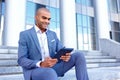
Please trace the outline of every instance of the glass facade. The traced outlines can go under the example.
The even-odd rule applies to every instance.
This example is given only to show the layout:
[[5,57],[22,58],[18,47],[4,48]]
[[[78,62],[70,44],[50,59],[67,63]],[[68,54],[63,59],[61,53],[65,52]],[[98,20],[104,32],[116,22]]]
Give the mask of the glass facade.
[[93,6],[93,0],[76,0],[76,3],[87,6]]
[[120,42],[120,23],[111,21],[111,34],[110,32],[111,36],[111,39],[116,40],[114,41]]
[[[96,25],[95,21],[96,17],[94,13],[95,11],[94,4],[94,0],[75,0],[76,6],[76,25],[77,33],[76,31],[77,37],[77,48],[81,50],[96,50],[98,39],[97,35],[98,35],[96,27]],[[35,23],[34,18],[35,12],[37,8],[41,7],[45,7],[49,9],[51,13],[51,22],[49,26],[49,30],[50,29],[56,32],[59,38],[60,38],[60,12],[59,1],[61,0],[27,0],[26,7],[26,15],[25,19],[26,27],[25,29],[29,29],[29,28],[33,27],[34,23]],[[111,39],[115,40],[119,42],[120,42],[120,0],[108,0],[108,5],[110,16],[111,29],[110,33]],[[4,0],[0,0],[0,40],[1,38],[4,20],[5,6]]]
[[[77,29],[77,35],[78,35],[77,37],[78,39],[77,38],[78,42],[77,40],[78,44],[77,42],[78,49],[83,50],[91,50],[91,49],[95,50],[96,48],[96,40],[95,33],[96,35],[94,23],[94,18],[89,16],[90,15],[85,15],[77,13],[76,16],[77,24],[76,22],[77,27],[76,25]],[[40,3],[36,3],[31,1],[27,1],[26,12],[26,29],[28,29],[33,26],[34,22],[34,15],[37,8],[38,7],[45,7],[49,9],[51,13],[51,22],[49,26],[49,30],[50,29],[56,32],[59,38],[60,38],[60,13],[59,15],[60,11],[59,13],[60,10],[57,4],[54,4],[58,2],[56,2],[55,1],[53,5],[52,5],[49,0],[47,2],[47,4]],[[86,6],[93,6],[93,4],[92,0],[76,0],[76,3],[79,3]]]
[[50,29],[56,32],[59,38],[60,38],[60,19],[59,8],[52,7],[48,6],[49,9],[51,13],[51,21],[49,26],[49,30]]
[[[31,0],[27,0],[26,7],[26,19],[25,21],[26,25],[25,29],[29,29],[29,28],[33,27],[34,23],[35,25],[34,17],[36,9],[40,7],[45,7],[49,9],[51,13],[51,21],[49,26],[49,30],[50,29],[56,32],[59,38],[60,38],[60,15],[59,0],[54,0],[56,1],[51,2],[51,0],[45,0],[47,1],[40,0],[42,1],[33,0],[35,1]],[[96,30],[94,24],[94,17],[91,17],[91,16],[79,13],[76,12],[76,22],[77,20],[76,24],[77,32],[76,34],[78,35],[77,38],[77,43],[78,49],[83,50],[92,50],[90,49],[95,50],[96,48]],[[76,3],[86,6],[94,7],[93,6],[93,0],[76,0]],[[1,4],[2,9],[0,9],[0,20],[1,20],[1,17],[4,13],[5,7],[5,3],[1,2],[0,1],[0,6]],[[1,31],[1,27],[0,25],[0,29]],[[1,23],[3,21],[0,21]]]
[[109,6],[109,8],[110,12],[114,13],[118,13],[118,3],[116,3],[120,0],[108,0]]
[[[89,10],[88,7],[92,7],[93,9],[93,0],[76,0],[76,5],[80,5],[82,6],[76,7],[76,10],[78,10],[76,13],[76,20],[77,34],[78,49],[83,50],[96,50],[96,37],[97,39],[96,35],[97,33],[96,32],[96,28],[94,22],[94,17],[90,15],[88,15]],[[82,10],[83,9],[85,10]]]
[[110,16],[111,29],[110,33],[111,39],[116,40],[114,41],[120,42],[120,0],[108,0],[109,14],[110,14],[109,18]]
[[96,48],[96,29],[94,25],[94,18],[92,17],[80,14],[77,14],[76,18],[77,16],[77,30],[78,34],[77,32],[78,38],[78,49],[83,50],[95,50]]

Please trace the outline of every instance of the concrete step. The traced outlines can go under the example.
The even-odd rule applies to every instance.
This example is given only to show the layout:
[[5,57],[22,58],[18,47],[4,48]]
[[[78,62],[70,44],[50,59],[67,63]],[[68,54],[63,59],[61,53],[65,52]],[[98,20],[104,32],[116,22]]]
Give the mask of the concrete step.
[[18,51],[17,47],[12,47],[0,46],[0,53],[17,53]]
[[117,62],[117,60],[115,59],[86,59],[86,62],[89,63],[106,63],[104,62],[109,63]]
[[[18,57],[17,53],[17,49],[15,48],[9,49],[11,48],[0,48],[0,80],[24,80],[23,77],[22,73],[22,69],[19,65],[18,67],[17,60]],[[87,64],[87,68],[90,69],[104,67],[109,67],[120,66],[120,61],[114,58],[115,57],[107,56],[102,56],[100,52],[99,51],[95,51],[87,52],[87,51],[84,53],[88,55],[85,56]],[[62,78],[62,79],[59,80],[70,80],[68,79],[66,78]],[[71,78],[70,79],[71,80],[77,80],[74,78],[75,79]],[[92,80],[94,79],[89,79]],[[98,79],[101,80],[103,79]],[[73,76],[72,74],[71,76]]]
[[[88,72],[89,80],[120,80],[120,67],[101,67],[103,68],[98,68],[88,69]],[[11,74],[7,74],[9,75],[0,75],[0,80],[24,80],[23,75],[24,74],[13,74],[15,75]],[[60,78],[59,80],[76,80],[75,74],[75,70],[73,69],[69,71],[65,74],[65,76]]]
[[120,66],[120,63],[114,62],[116,63],[87,63],[87,68],[94,68],[107,67],[111,67]]
[[92,55],[88,55],[84,57],[87,59],[115,59],[115,57],[109,56],[96,56]]
[[8,67],[13,66],[18,66],[17,60],[0,60],[0,67],[4,67],[4,66]]
[[24,74],[10,74],[6,75],[0,75],[0,80],[24,80],[23,75]]
[[[94,64],[97,63],[95,64],[100,63],[98,64],[103,63],[118,63],[116,59],[88,59],[86,60],[87,64]],[[18,66],[17,60],[0,60],[0,67],[7,66]]]
[[0,49],[0,53],[8,53],[8,49]]
[[[101,63],[115,63],[116,61],[117,65],[119,61],[113,57],[107,56],[85,56],[87,64],[97,64],[97,65]],[[10,53],[8,53],[4,54],[6,53],[1,53],[0,56],[0,66],[12,66],[19,65],[17,63],[17,59],[18,55],[13,53],[8,54]],[[111,64],[111,66],[112,66],[112,65]],[[94,67],[94,66],[93,65],[93,67]]]
[[6,53],[8,54],[1,53],[0,56],[0,60],[11,60],[12,59],[17,60],[18,56],[17,54],[12,54]]
[[[11,66],[18,65],[17,62],[17,54],[0,54],[0,66]],[[86,56],[86,60],[87,64],[92,63],[114,63],[119,61],[115,59],[112,59],[112,57],[103,56],[105,57],[98,56]]]
[[19,51],[16,49],[0,49],[0,53],[17,53]]
[[9,67],[0,67],[0,75],[15,74],[19,74],[22,73],[22,68],[19,66],[11,66]]
[[[8,59],[6,58],[10,59],[8,58],[12,59],[10,58],[16,58],[17,59],[18,58],[18,54],[16,53],[17,54],[11,53],[0,53],[0,59],[5,59],[3,58]],[[94,58],[99,59],[106,58],[104,59],[108,58],[106,59],[114,58],[116,57],[106,56],[95,56],[89,55],[91,56],[85,56],[86,59],[96,59]],[[8,55],[9,55],[9,56],[8,57]]]
[[93,50],[95,51],[82,51],[85,55],[90,56],[102,56],[102,53],[99,51]]
[[[0,75],[13,74],[18,74],[22,73],[22,68],[19,66],[5,66],[3,67],[4,66],[0,67]],[[105,67],[109,67],[120,66],[120,63],[90,63],[92,64],[87,64],[87,67],[88,69],[92,68],[96,68]]]

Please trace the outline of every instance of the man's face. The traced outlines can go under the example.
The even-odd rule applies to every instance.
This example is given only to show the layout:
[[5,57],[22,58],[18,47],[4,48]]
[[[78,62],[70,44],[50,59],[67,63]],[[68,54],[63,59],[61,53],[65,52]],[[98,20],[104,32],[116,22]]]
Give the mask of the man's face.
[[47,28],[50,22],[51,17],[50,19],[50,13],[46,11],[42,10],[44,11],[40,11],[36,16],[36,25],[43,31],[45,31]]

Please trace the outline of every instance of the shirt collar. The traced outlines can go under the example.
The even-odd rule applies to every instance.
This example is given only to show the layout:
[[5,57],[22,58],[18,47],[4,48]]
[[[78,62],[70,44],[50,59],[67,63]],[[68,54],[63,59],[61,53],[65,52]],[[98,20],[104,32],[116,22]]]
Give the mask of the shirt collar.
[[[39,33],[37,32],[42,33],[40,29],[35,25],[34,26],[36,33]],[[48,30],[48,29],[44,32],[46,33]]]

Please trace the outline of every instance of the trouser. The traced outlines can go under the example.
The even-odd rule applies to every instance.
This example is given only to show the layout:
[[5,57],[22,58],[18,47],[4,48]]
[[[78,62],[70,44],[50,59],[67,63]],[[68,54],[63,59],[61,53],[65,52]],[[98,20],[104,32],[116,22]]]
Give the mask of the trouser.
[[61,61],[63,62],[58,63],[54,66],[51,68],[37,68],[33,70],[32,75],[32,80],[58,80],[58,76],[62,76],[73,67],[75,67],[76,77],[77,80],[89,80],[87,72],[86,63],[84,55],[81,53],[79,52],[81,51],[75,51],[71,56],[70,60],[67,62]]

